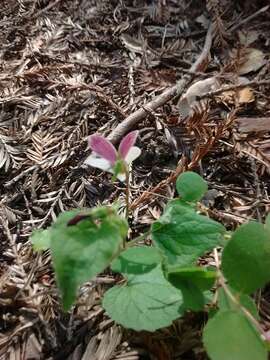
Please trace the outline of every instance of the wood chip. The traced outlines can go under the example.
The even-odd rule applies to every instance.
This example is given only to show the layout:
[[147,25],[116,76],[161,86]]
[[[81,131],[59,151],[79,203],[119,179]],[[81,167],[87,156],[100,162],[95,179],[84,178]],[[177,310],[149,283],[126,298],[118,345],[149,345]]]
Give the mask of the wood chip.
[[266,132],[270,131],[270,117],[260,117],[262,118],[256,117],[240,117],[242,118],[237,118],[236,121],[238,125],[238,131],[242,133],[262,132]]

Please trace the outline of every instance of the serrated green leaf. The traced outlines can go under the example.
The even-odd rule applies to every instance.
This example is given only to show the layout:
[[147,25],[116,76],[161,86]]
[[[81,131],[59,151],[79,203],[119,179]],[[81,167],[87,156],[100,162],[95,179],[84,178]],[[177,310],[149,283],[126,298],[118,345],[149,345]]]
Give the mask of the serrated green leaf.
[[[126,228],[126,234],[128,228],[125,220],[119,217],[113,209],[102,207],[99,212],[95,209],[92,213],[90,210],[90,217],[82,220],[74,225],[68,226],[69,222],[81,212],[79,211],[73,211],[62,213],[53,225],[51,229],[51,245],[53,264],[55,270],[57,282],[62,295],[64,309],[68,310],[74,301],[78,287],[105,269],[111,262],[118,253],[123,239],[123,229]],[[121,225],[121,230],[119,230],[119,222]]]
[[142,274],[151,270],[158,265],[162,261],[162,257],[160,251],[153,247],[145,246],[140,247],[135,247],[128,249],[123,252],[112,262],[111,267],[113,271],[118,272],[125,274]]
[[193,264],[199,256],[219,245],[221,241],[222,235],[225,231],[224,227],[220,224],[208,218],[208,217],[197,214],[192,207],[177,200],[173,200],[168,205],[163,215],[160,217],[158,221],[154,222],[151,229],[153,239],[157,246],[163,251],[167,258],[169,264],[177,264],[180,266],[188,266]]
[[31,241],[34,249],[35,251],[39,251],[46,250],[50,248],[51,240],[51,236],[50,227],[49,229],[41,230],[35,230],[32,234],[30,238]]
[[143,275],[130,275],[128,283],[124,286],[116,286],[106,292],[103,301],[103,306],[108,314],[113,320],[127,328],[130,328],[138,331],[143,330],[150,331],[154,331],[160,328],[168,326],[172,323],[172,321],[183,315],[182,299],[181,292],[174,288],[165,278],[161,269],[160,265]]
[[255,302],[254,302],[252,298],[246,294],[240,293],[236,291],[229,287],[229,289],[232,293],[239,304],[235,304],[227,295],[223,288],[218,289],[218,304],[219,308],[221,311],[228,310],[239,310],[239,306],[239,305],[245,308],[247,310],[252,314],[255,319],[259,320],[259,317]]
[[189,171],[182,173],[177,179],[176,184],[176,188],[178,193],[182,200],[189,202],[195,202],[200,200],[206,192],[208,188],[207,182],[199,175],[194,172]]
[[235,289],[249,294],[262,287],[270,280],[270,237],[268,232],[261,223],[254,222],[242,225],[236,230],[231,239],[225,247],[222,256],[222,270],[230,285]]
[[218,312],[213,318],[209,320],[204,330],[203,337],[203,341],[209,356],[211,360],[267,360],[267,350],[260,336],[254,328],[253,326],[241,312],[228,310]]

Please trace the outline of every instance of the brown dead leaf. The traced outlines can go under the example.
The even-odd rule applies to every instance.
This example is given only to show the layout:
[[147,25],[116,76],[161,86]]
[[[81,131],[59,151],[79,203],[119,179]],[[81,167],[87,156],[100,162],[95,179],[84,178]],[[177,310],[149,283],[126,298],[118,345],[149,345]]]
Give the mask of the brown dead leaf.
[[254,30],[249,30],[251,31],[239,31],[238,34],[241,45],[246,46],[248,46],[255,42],[258,38],[260,34],[258,31]]
[[255,99],[252,89],[249,87],[247,87],[240,90],[239,89],[238,96],[238,100],[239,104],[245,104],[253,102]]
[[179,111],[182,118],[185,118],[189,116],[192,111],[193,106],[195,105],[197,101],[197,97],[204,95],[219,88],[219,83],[216,77],[211,77],[206,79],[198,81],[190,86],[186,92],[180,99],[178,103]]
[[249,87],[245,87],[245,88],[238,90],[233,90],[225,91],[217,97],[222,103],[233,104],[238,105],[242,105],[250,103],[252,103],[255,99],[252,89]]
[[245,51],[243,58],[243,62],[241,66],[239,67],[238,72],[242,75],[251,72],[259,70],[265,63],[265,57],[262,51],[259,50],[254,48],[247,48]]

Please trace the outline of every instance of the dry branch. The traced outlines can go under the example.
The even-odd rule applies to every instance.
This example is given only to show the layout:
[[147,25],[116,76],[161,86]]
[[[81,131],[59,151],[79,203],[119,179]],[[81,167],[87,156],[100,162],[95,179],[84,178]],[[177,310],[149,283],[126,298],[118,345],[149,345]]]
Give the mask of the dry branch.
[[269,132],[270,130],[270,117],[240,117],[235,119],[237,123],[238,127],[238,131],[241,133],[251,133],[251,134],[255,132]]
[[197,97],[197,100],[201,100],[206,98],[210,98],[221,94],[227,91],[235,90],[239,90],[248,87],[258,88],[257,87],[270,85],[270,80],[262,80],[260,81],[250,81],[250,82],[233,85],[225,86],[216,90],[212,91]]
[[[180,95],[191,80],[192,76],[186,75],[177,84],[170,88],[166,90],[161,94],[156,97],[151,101],[130,115],[125,119],[109,134],[108,138],[111,142],[115,143],[119,142],[122,137],[141,120],[145,118],[148,114],[147,108],[150,112],[155,110],[169,101],[174,97]],[[210,25],[207,33],[203,49],[200,55],[191,67],[190,70],[191,73],[195,73],[198,71],[203,71],[206,67],[208,63],[209,59],[212,42],[212,35],[213,29],[212,25]]]

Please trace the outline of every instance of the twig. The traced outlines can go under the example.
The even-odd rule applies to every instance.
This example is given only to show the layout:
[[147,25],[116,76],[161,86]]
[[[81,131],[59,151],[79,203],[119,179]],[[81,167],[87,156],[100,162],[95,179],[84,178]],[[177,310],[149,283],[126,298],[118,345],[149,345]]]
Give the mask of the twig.
[[126,247],[132,247],[136,245],[143,240],[144,240],[150,235],[151,231],[149,230],[147,231],[141,235],[128,242],[127,241]]
[[175,182],[178,176],[179,175],[185,170],[186,166],[186,160],[183,156],[178,164],[177,168],[176,169],[167,179],[163,180],[154,187],[151,191],[151,192],[148,191],[144,191],[139,198],[136,199],[130,206],[130,210],[133,210],[137,208],[139,204],[143,203],[147,200],[149,200],[149,194],[156,196],[160,195],[158,193],[171,183]]
[[167,179],[163,180],[152,189],[151,192],[147,191],[144,191],[139,198],[138,198],[131,204],[130,209],[134,211],[138,205],[147,201],[149,202],[149,193],[155,196],[158,196],[158,193],[163,190],[167,186],[176,182],[177,178],[182,172],[186,170],[190,170],[194,169],[198,165],[201,160],[210,150],[217,140],[219,134],[218,132],[215,136],[210,138],[204,146],[203,148],[197,147],[197,151],[195,150],[192,158],[190,162],[191,163],[187,163],[187,159],[183,156],[180,160],[176,169]]
[[200,96],[197,97],[197,100],[201,100],[205,98],[210,98],[220,94],[227,91],[236,90],[241,89],[247,87],[254,87],[254,88],[265,85],[270,85],[270,80],[262,80],[260,81],[251,81],[247,83],[227,86],[224,87],[211,92],[209,92]]
[[35,14],[33,15],[32,13],[31,17],[32,19],[36,19],[43,14],[48,11],[52,8],[56,6],[61,0],[55,0],[55,1],[50,3],[44,8],[39,11]]
[[[113,143],[119,142],[122,137],[141,120],[145,118],[148,114],[150,110],[154,111],[159,107],[163,105],[174,97],[177,93],[178,86],[174,84],[174,86],[166,90],[147,104],[130,115],[125,119],[109,134],[108,139]],[[148,113],[143,107],[147,107],[149,109]]]
[[[130,115],[125,119],[109,134],[108,139],[113,143],[119,142],[122,137],[141,120],[145,118],[149,114],[145,109],[146,107],[150,111],[155,111],[155,110],[169,101],[174,97],[181,94],[193,77],[190,75],[185,75],[177,84],[172,87],[167,89],[161,94],[156,97],[151,101]],[[213,29],[212,25],[210,25],[207,33],[203,49],[200,55],[191,67],[189,71],[193,73],[204,70],[208,62],[209,58],[210,51],[212,43],[212,35]]]
[[244,19],[233,26],[228,28],[227,30],[232,31],[232,32],[236,30],[244,24],[252,20],[256,17],[262,13],[267,11],[269,9],[270,5],[268,5],[264,7],[258,10],[258,11]]

